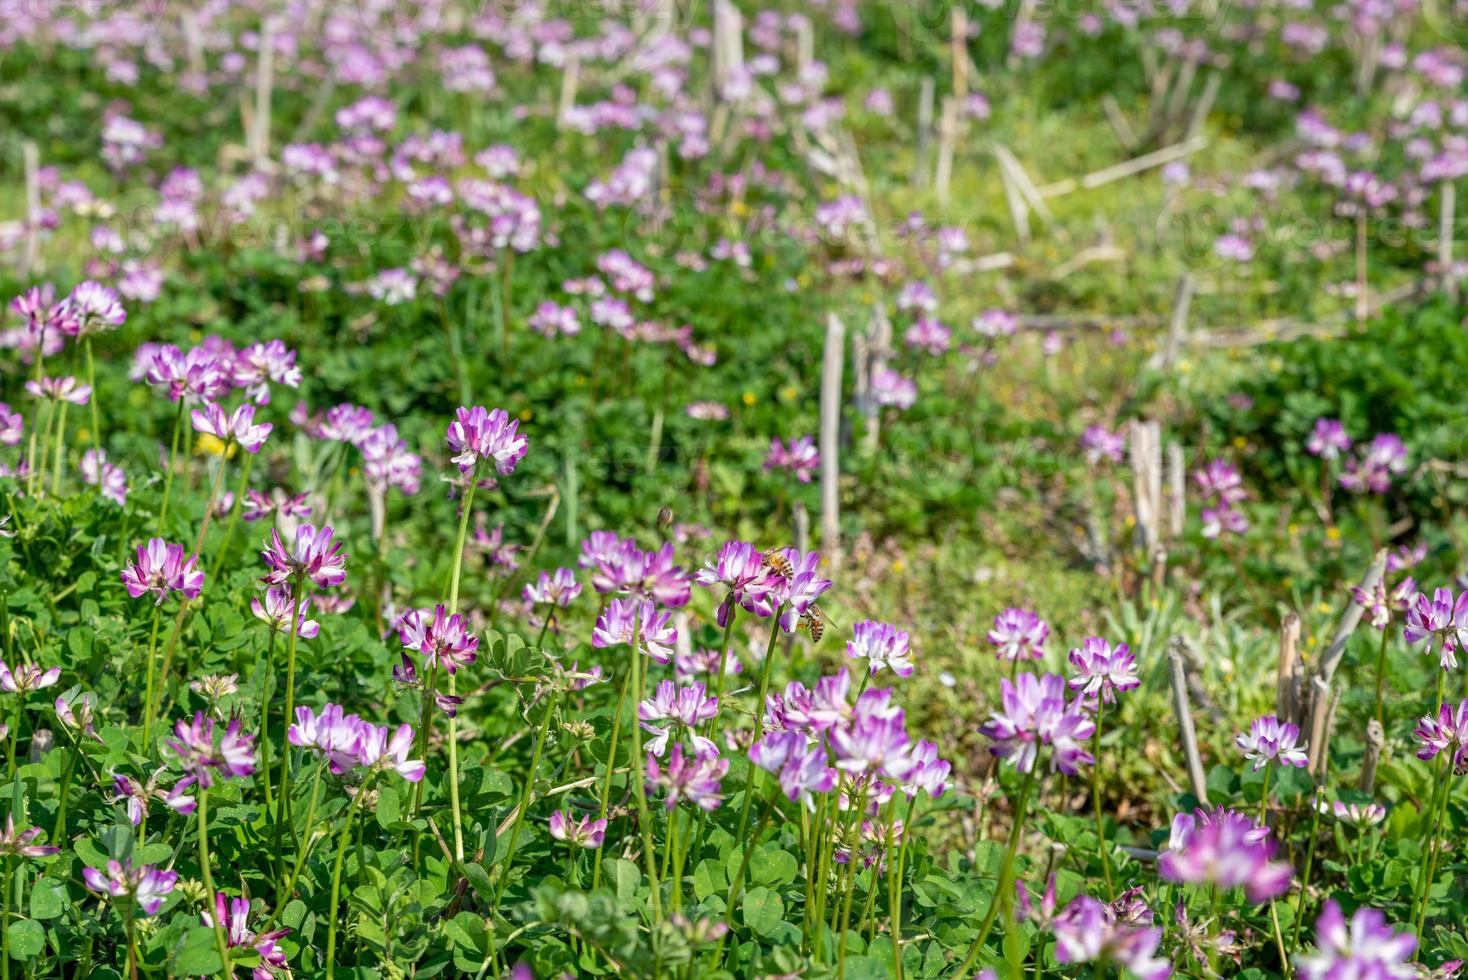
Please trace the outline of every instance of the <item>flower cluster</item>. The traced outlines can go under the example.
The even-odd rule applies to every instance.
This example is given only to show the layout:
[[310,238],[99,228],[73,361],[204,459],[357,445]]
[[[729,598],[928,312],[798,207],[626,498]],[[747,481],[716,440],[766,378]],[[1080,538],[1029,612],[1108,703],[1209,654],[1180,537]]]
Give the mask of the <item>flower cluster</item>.
[[1204,536],[1211,539],[1218,538],[1226,534],[1242,534],[1250,528],[1249,519],[1238,509],[1238,505],[1249,497],[1238,470],[1232,463],[1222,459],[1213,459],[1192,475],[1204,499],[1202,514]]
[[1258,771],[1272,761],[1277,761],[1282,765],[1303,768],[1308,764],[1308,755],[1297,746],[1300,733],[1297,725],[1281,722],[1275,715],[1265,715],[1254,720],[1248,733],[1239,732],[1235,739],[1236,744],[1243,752],[1246,760],[1252,761],[1254,770]]
[[187,556],[182,545],[169,543],[160,538],[153,538],[145,545],[137,546],[136,561],[125,566],[121,574],[122,581],[131,597],[136,598],[151,593],[156,597],[155,604],[160,606],[171,592],[178,592],[191,599],[200,596],[204,582],[204,572],[198,569],[198,557],[191,555]]
[[1289,863],[1274,860],[1276,844],[1268,828],[1257,824],[1247,816],[1220,806],[1212,810],[1199,809],[1193,814],[1179,814],[1174,817],[1168,847],[1158,860],[1158,872],[1165,880],[1182,883],[1207,884],[1225,890],[1242,887],[1251,902],[1263,902],[1288,892],[1293,873]]
[[448,446],[455,454],[453,459],[462,473],[469,473],[481,460],[490,462],[499,476],[510,475],[528,450],[528,440],[518,432],[519,421],[511,419],[503,409],[487,410],[479,405],[471,408],[458,407],[455,420],[449,424],[446,436]]
[[414,747],[414,732],[412,726],[406,723],[392,729],[367,722],[355,714],[346,714],[340,705],[327,703],[318,715],[305,705],[295,709],[296,720],[288,729],[288,739],[291,744],[317,753],[327,760],[332,772],[340,776],[356,769],[371,771],[390,769],[412,783],[423,779],[426,769],[424,761],[408,759]]
[[1001,679],[1001,708],[991,713],[989,720],[980,726],[980,733],[996,743],[988,749],[994,756],[1011,761],[1018,772],[1031,772],[1043,746],[1051,748],[1051,768],[1074,776],[1082,765],[1092,765],[1095,759],[1085,746],[1096,727],[1080,698],[1066,701],[1066,679],[1058,674],[1037,675],[1026,672],[1018,675],[1015,683]]
[[1029,610],[1011,607],[1003,610],[995,618],[993,624],[987,635],[987,641],[996,647],[996,656],[1003,660],[1015,661],[1023,659],[1042,659],[1044,655],[1043,647],[1049,634],[1049,625],[1035,613]]

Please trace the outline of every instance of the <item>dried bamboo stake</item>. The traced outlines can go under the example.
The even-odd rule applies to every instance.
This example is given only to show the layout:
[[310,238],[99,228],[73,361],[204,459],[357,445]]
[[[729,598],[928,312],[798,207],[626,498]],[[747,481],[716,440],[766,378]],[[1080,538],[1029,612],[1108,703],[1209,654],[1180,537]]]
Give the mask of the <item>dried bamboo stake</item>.
[[1159,356],[1157,367],[1169,373],[1175,365],[1187,326],[1191,303],[1196,287],[1195,281],[1190,273],[1184,272],[1180,279],[1175,293],[1172,313],[1170,317],[1164,346]]
[[1001,164],[1007,171],[1026,202],[1038,215],[1047,221],[1053,221],[1053,216],[1045,202],[1043,196],[1015,155],[1006,145],[997,143],[992,146],[992,151]]
[[1209,75],[1202,95],[1194,105],[1193,111],[1185,134],[1188,139],[1195,138],[1200,134],[1214,103],[1221,84],[1221,74],[1215,71]]
[[259,40],[255,86],[255,101],[253,121],[251,129],[251,144],[254,166],[258,169],[264,169],[268,162],[270,150],[271,108],[274,68],[275,29],[273,20],[268,14],[262,18]]
[[950,40],[952,69],[953,97],[955,101],[962,103],[968,96],[968,74],[969,60],[967,50],[968,29],[967,10],[961,5],[955,5],[951,13],[951,36]]
[[1029,208],[1006,168],[1001,163],[999,170],[1006,199],[1019,243],[1023,247],[1028,245],[1031,237],[1028,218]]
[[1133,420],[1129,442],[1129,455],[1133,473],[1133,507],[1141,549],[1148,556],[1160,542],[1159,525],[1162,479],[1160,449],[1160,429],[1158,423],[1139,420]]
[[1079,189],[1092,189],[1191,155],[1204,148],[1208,142],[1205,137],[1198,136],[1187,140],[1077,178],[1070,178],[1038,188],[1039,194],[1045,198],[1067,195]]
[[844,325],[836,315],[830,314],[827,321],[820,395],[820,419],[819,442],[821,473],[821,517],[822,551],[834,568],[839,566],[840,558],[838,475],[839,471],[839,437],[842,378],[844,362]]
[[1285,616],[1281,626],[1277,676],[1276,715],[1280,720],[1297,723],[1298,693],[1296,670],[1298,664],[1298,647],[1301,630],[1300,617],[1292,612]]
[[803,501],[797,501],[793,508],[796,548],[801,554],[805,554],[809,551],[810,537],[810,519],[808,511]]
[[1171,539],[1175,540],[1180,539],[1184,531],[1186,512],[1186,467],[1183,449],[1180,444],[1173,442],[1167,446],[1168,510],[1168,528]]
[[1186,674],[1180,645],[1184,642],[1181,637],[1175,637],[1170,641],[1167,654],[1175,711],[1179,724],[1181,744],[1186,757],[1193,794],[1201,804],[1208,805],[1206,778],[1198,748],[1197,739],[1189,703]]
[[916,150],[911,180],[912,186],[920,188],[926,186],[928,178],[928,161],[933,123],[935,98],[935,82],[932,76],[925,76],[921,82],[918,117],[916,132]]
[[1365,738],[1366,746],[1357,788],[1368,795],[1373,792],[1377,768],[1385,743],[1384,731],[1380,723],[1374,718],[1368,721]]
[[[1322,658],[1316,675],[1327,683],[1331,681],[1343,657],[1348,640],[1362,617],[1364,611],[1362,607],[1347,599],[1331,643]],[[1368,593],[1373,590],[1384,574],[1387,554],[1385,549],[1379,549],[1359,584]]]
[[944,99],[940,128],[940,141],[935,178],[935,189],[937,198],[940,204],[946,205],[949,201],[957,131],[957,101],[950,97]]
[[1121,110],[1115,98],[1110,93],[1103,95],[1101,103],[1116,136],[1124,149],[1129,153],[1134,152],[1138,144],[1138,139],[1130,124]]
[[579,57],[573,54],[569,56],[564,68],[558,102],[556,121],[557,129],[565,129],[566,121],[576,102],[579,85],[580,68]]
[[26,235],[23,267],[27,276],[33,275],[39,261],[40,249],[40,226],[41,208],[39,178],[39,152],[36,142],[27,139],[23,144],[23,157],[26,207],[25,222]]
[[1330,735],[1336,703],[1330,683],[1318,676],[1311,679],[1311,695],[1312,709],[1310,743],[1308,747],[1309,759],[1309,772],[1318,784],[1322,779],[1328,760]]

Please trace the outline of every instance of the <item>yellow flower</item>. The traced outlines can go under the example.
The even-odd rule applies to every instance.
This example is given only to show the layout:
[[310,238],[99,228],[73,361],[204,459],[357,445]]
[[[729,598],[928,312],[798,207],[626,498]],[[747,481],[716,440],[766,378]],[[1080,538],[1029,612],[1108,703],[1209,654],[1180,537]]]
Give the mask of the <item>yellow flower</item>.
[[1333,542],[1338,542],[1342,537],[1339,527],[1332,526],[1327,529],[1326,534],[1327,539]]
[[751,391],[745,391],[741,397],[742,402],[747,406],[753,406],[756,402],[757,399],[755,393]]
[[798,394],[797,387],[793,386],[786,386],[781,392],[782,398],[787,401],[794,401]]
[[519,414],[520,421],[527,422],[533,418],[533,410],[529,408],[524,408]]

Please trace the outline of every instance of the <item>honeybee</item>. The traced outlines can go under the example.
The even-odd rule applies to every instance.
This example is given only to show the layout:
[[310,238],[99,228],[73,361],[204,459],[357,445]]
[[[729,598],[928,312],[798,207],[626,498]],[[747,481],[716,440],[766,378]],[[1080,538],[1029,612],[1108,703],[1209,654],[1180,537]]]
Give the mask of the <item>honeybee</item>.
[[791,562],[784,554],[782,550],[772,549],[762,554],[762,561],[764,565],[788,580],[794,577],[794,568]]
[[808,629],[813,645],[820,644],[829,620],[819,606],[813,603],[809,606],[805,615],[800,618],[797,628]]

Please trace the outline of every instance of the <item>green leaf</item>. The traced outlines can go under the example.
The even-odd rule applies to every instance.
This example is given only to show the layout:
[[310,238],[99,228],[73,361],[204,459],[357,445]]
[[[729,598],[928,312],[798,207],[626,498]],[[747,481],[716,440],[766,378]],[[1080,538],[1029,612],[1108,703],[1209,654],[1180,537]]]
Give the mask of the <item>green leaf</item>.
[[401,801],[395,789],[386,787],[379,793],[376,811],[376,817],[379,824],[383,829],[392,829],[401,819]]
[[11,924],[8,931],[11,953],[14,958],[21,960],[28,960],[34,958],[44,950],[46,937],[45,930],[41,923],[33,919],[24,919]]
[[604,865],[607,873],[607,878],[616,891],[618,907],[625,911],[630,911],[636,908],[638,890],[642,882],[642,873],[634,862],[620,858],[606,861]]
[[482,956],[488,949],[486,928],[482,919],[476,914],[466,911],[445,922],[445,931],[458,947],[471,951]]
[[751,858],[750,874],[751,880],[759,884],[774,885],[783,884],[794,880],[798,872],[798,863],[794,856],[785,851],[773,848],[760,848]]
[[43,877],[37,880],[32,887],[30,895],[30,913],[33,918],[43,920],[56,918],[62,915],[68,903],[68,895],[65,883],[56,879]]
[[728,886],[725,877],[722,862],[710,859],[700,861],[694,872],[694,889],[695,895],[700,901],[714,895],[726,893]]
[[467,863],[463,867],[466,878],[470,885],[481,898],[493,900],[494,894],[489,875],[483,866],[475,863]]
[[174,967],[177,972],[191,976],[209,975],[221,971],[222,965],[216,947],[215,937],[212,928],[200,926],[192,926],[187,932],[177,949],[174,959]]
[[770,934],[782,921],[784,912],[783,901],[777,893],[766,887],[757,886],[746,892],[742,901],[743,918],[745,925],[758,935],[764,936]]

